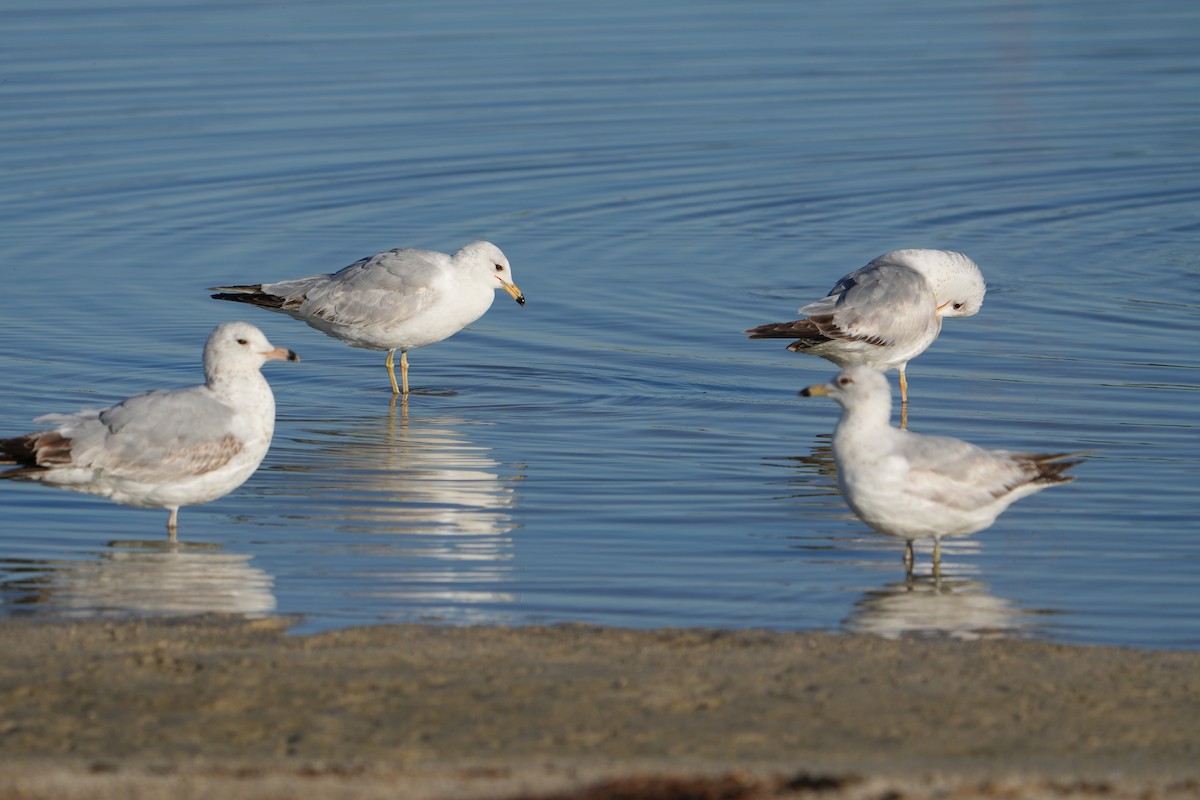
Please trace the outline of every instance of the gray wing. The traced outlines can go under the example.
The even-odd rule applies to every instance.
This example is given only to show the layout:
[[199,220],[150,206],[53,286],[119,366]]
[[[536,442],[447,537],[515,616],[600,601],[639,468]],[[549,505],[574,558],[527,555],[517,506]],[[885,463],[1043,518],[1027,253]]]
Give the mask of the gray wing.
[[95,469],[119,477],[160,481],[207,473],[226,464],[245,447],[232,433],[233,409],[209,396],[205,387],[191,387],[183,390],[156,391],[138,395],[108,409],[42,417],[39,421],[59,423],[55,432],[69,442],[69,457],[49,466],[71,466]]
[[315,317],[336,324],[363,326],[394,323],[414,316],[435,300],[446,284],[447,275],[436,257],[446,258],[445,254],[413,249],[397,249],[362,259],[334,274],[263,285],[263,291],[285,298],[282,310],[304,317]]
[[936,319],[935,300],[923,276],[911,268],[890,264],[867,265],[843,277],[825,298],[802,307],[800,313],[808,315],[819,327],[822,334],[829,338],[859,339],[883,346],[919,338]]
[[906,483],[908,490],[929,500],[948,507],[968,510],[986,506],[1023,484],[1037,477],[1038,471],[1027,463],[1027,457],[998,451],[989,451],[967,442],[950,437],[909,434],[901,439],[901,452],[910,464]]

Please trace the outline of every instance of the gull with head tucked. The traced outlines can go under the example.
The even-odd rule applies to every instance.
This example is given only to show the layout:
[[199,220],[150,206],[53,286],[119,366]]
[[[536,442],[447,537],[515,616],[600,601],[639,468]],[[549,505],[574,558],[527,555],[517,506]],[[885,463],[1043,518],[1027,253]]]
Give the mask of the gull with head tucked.
[[158,390],[136,395],[110,408],[85,410],[70,414],[48,414],[34,421],[54,427],[0,441],[0,464],[16,466],[0,473],[0,478],[27,481],[105,497],[124,505],[169,509],[167,528],[171,540],[175,542],[179,507],[209,502],[232,492],[255,472],[269,449],[275,422],[274,396],[260,369],[267,360],[300,360],[293,351],[274,347],[256,326],[242,322],[226,322],[212,331],[204,348],[205,384],[174,390]]
[[841,494],[858,517],[878,532],[906,540],[905,571],[912,574],[913,540],[931,538],[935,541],[933,558],[935,575],[940,574],[941,538],[968,535],[991,526],[1000,514],[1018,499],[1075,479],[1064,472],[1081,461],[1067,460],[1078,453],[1042,454],[985,449],[952,437],[922,435],[890,426],[891,390],[883,373],[866,366],[852,366],[840,372],[831,383],[810,386],[800,392],[801,396],[829,396],[839,403],[843,410],[832,440]]
[[[211,287],[214,299],[242,302],[291,316],[351,346],[389,352],[385,362],[394,396],[409,394],[407,351],[444,340],[481,317],[492,305],[496,290],[503,290],[523,307],[526,298],[514,283],[508,259],[496,245],[481,241],[466,245],[452,255],[430,250],[401,248],[362,259],[337,272],[263,284]],[[401,385],[397,385],[394,369],[395,350],[400,350]]]
[[798,312],[807,316],[799,320],[761,325],[744,332],[752,338],[795,338],[787,350],[823,357],[841,367],[861,364],[881,370],[899,369],[902,404],[907,404],[906,364],[926,350],[939,335],[943,318],[972,316],[979,311],[987,289],[980,269],[971,259],[959,252],[927,249],[901,249],[881,255],[865,266],[842,277],[825,298],[803,306]]

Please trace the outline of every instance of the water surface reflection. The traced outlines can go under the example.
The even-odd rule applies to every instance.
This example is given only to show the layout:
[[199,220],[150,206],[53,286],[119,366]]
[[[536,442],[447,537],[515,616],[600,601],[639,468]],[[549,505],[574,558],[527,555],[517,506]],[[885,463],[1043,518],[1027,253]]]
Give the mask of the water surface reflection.
[[992,595],[987,584],[973,579],[943,577],[939,579],[929,575],[889,583],[878,589],[867,592],[855,605],[844,625],[847,630],[894,639],[910,636],[942,637],[959,640],[971,640],[1028,635],[1034,628],[1034,616],[1005,599]]
[[130,614],[176,614],[231,613],[259,619],[276,611],[272,576],[250,564],[251,555],[227,552],[215,545],[150,540],[113,542],[94,560],[0,560],[0,599],[15,613],[38,613],[75,617],[123,616]]
[[506,474],[487,449],[471,440],[470,429],[485,424],[459,416],[411,412],[404,402],[383,415],[309,428],[286,445],[281,460],[293,491],[304,492],[288,513],[289,521],[337,534],[327,545],[326,571],[339,571],[345,597],[382,601],[377,615],[480,621],[491,619],[479,606],[509,604],[517,598],[503,588],[513,580],[515,484],[523,478],[521,471]]

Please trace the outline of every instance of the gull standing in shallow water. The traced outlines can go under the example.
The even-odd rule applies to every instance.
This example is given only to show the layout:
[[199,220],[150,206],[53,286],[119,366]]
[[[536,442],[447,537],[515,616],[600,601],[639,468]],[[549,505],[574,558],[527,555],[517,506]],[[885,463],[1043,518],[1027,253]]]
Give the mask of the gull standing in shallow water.
[[172,542],[176,540],[178,507],[205,503],[224,496],[245,482],[261,463],[271,442],[275,420],[274,396],[260,369],[267,360],[300,360],[293,351],[272,346],[259,329],[245,322],[227,322],[217,327],[208,338],[204,351],[205,384],[174,390],[159,390],[137,395],[109,408],[84,410],[73,414],[48,414],[34,420],[52,428],[0,441],[0,464],[18,465],[0,473],[0,478],[27,481],[102,496],[130,506],[170,509],[167,527]]
[[[262,284],[212,287],[214,299],[242,302],[289,315],[353,347],[388,351],[386,364],[394,397],[409,394],[407,351],[444,340],[481,317],[492,305],[496,289],[502,289],[523,307],[526,299],[512,279],[511,267],[504,253],[492,243],[479,241],[466,245],[453,255],[423,249],[396,249],[360,260],[335,273]],[[400,350],[401,383],[398,387],[394,371],[394,351]]]
[[746,331],[750,338],[796,338],[787,349],[793,352],[821,356],[841,367],[863,364],[881,370],[898,369],[903,413],[907,405],[906,364],[926,350],[939,335],[943,317],[967,317],[979,312],[987,289],[981,271],[971,259],[959,252],[925,249],[903,249],[881,255],[863,267],[841,278],[825,298],[801,307],[798,312],[807,316],[796,321],[764,324]]
[[800,391],[801,396],[830,396],[844,408],[833,437],[833,451],[838,470],[838,484],[845,501],[862,520],[878,532],[906,540],[905,572],[912,573],[914,539],[934,538],[934,574],[940,575],[941,538],[966,535],[985,529],[1014,501],[1054,485],[1069,482],[1075,478],[1063,472],[1081,461],[1068,459],[1078,453],[1037,454],[984,449],[952,437],[922,435],[890,426],[891,389],[883,374],[867,366],[852,366],[840,372],[831,383],[810,386]]

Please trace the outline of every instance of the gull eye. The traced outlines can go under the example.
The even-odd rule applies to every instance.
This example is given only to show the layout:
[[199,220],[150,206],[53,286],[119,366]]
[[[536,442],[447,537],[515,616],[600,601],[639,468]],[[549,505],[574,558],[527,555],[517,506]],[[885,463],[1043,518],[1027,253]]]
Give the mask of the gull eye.
[[239,338],[236,340],[239,345],[248,345],[248,341],[243,338]]
[[504,266],[501,264],[498,263],[494,264],[495,269],[497,272],[501,272],[504,270]]
[[852,379],[848,377],[842,377],[838,379],[839,385],[845,386],[853,383]]
[[959,303],[955,303],[953,306],[954,309],[957,310],[961,309],[965,304],[966,303],[960,302]]

